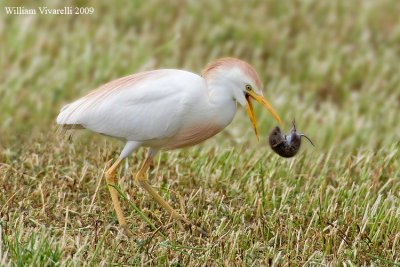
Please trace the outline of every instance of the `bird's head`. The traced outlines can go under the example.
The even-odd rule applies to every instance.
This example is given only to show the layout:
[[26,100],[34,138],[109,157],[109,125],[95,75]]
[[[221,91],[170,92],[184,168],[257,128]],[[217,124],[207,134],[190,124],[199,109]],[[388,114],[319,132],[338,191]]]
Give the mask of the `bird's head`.
[[222,58],[211,63],[203,72],[203,76],[206,80],[208,84],[220,85],[226,88],[229,88],[232,93],[234,100],[235,100],[244,107],[246,104],[247,111],[255,132],[257,139],[259,138],[257,124],[251,100],[251,98],[262,104],[275,118],[279,124],[282,124],[280,118],[272,107],[264,97],[262,91],[262,83],[257,73],[253,67],[244,61],[234,58]]

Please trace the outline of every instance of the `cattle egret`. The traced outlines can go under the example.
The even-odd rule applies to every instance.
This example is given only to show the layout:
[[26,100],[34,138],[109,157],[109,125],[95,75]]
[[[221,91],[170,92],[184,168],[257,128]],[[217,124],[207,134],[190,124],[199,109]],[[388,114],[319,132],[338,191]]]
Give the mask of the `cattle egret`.
[[168,211],[182,229],[181,221],[189,224],[189,221],[178,214],[149,184],[145,175],[153,158],[159,150],[170,150],[195,145],[213,136],[223,130],[233,119],[236,112],[236,103],[246,107],[251,122],[258,140],[258,133],[255,115],[253,109],[251,98],[262,104],[274,117],[281,124],[281,119],[263,96],[261,80],[254,68],[244,61],[233,58],[223,58],[211,63],[203,72],[201,76],[186,71],[173,69],[164,69],[142,72],[117,79],[101,86],[74,102],[63,107],[57,118],[57,123],[67,128],[85,128],[94,132],[126,140],[126,144],[117,160],[106,172],[106,179],[119,224],[128,232],[126,222],[118,200],[118,193],[115,188],[109,185],[115,185],[115,174],[122,161],[141,146],[149,148],[147,157],[136,176],[136,182],[140,185],[163,207]]

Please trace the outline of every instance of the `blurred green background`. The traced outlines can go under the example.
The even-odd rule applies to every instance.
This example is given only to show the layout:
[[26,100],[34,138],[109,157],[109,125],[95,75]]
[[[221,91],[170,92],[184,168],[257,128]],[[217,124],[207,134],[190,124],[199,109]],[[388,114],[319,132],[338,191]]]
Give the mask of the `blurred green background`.
[[[2,6],[23,6],[27,8],[42,6],[53,8],[68,6],[92,6],[96,11],[91,15],[6,15],[4,8],[0,13],[0,146],[15,148],[39,135],[54,134],[55,119],[61,107],[107,81],[139,71],[160,68],[173,68],[184,69],[199,73],[207,63],[221,57],[230,56],[245,60],[255,67],[262,79],[266,96],[281,116],[287,131],[293,118],[297,119],[299,129],[314,139],[318,149],[335,149],[351,152],[361,149],[377,149],[398,142],[400,134],[400,22],[400,2],[395,0],[337,1],[292,1],[284,0],[254,1],[117,1],[2,1]],[[239,116],[227,130],[237,142],[246,142],[252,138],[251,144],[257,145],[250,135],[252,130],[244,111],[238,111]],[[271,116],[257,107],[257,111],[263,143],[267,145],[266,136],[275,124]]]
[[[400,175],[400,0],[350,0],[328,1],[313,0],[185,1],[62,1],[0,0],[0,240],[0,263],[38,266],[47,265],[75,266],[149,263],[164,266],[168,264],[259,266],[286,264],[354,265],[381,265],[386,260],[399,263],[400,239]],[[210,62],[225,56],[236,57],[249,62],[258,72],[264,85],[264,94],[283,120],[285,133],[291,128],[291,121],[296,118],[298,130],[307,134],[316,143],[316,149],[306,142],[297,156],[288,160],[277,156],[268,147],[267,136],[276,124],[272,116],[255,103],[261,142],[256,141],[247,113],[240,107],[233,123],[222,133],[194,148],[159,154],[149,172],[151,183],[177,210],[209,231],[211,238],[201,239],[172,227],[165,230],[171,242],[196,248],[181,247],[195,258],[166,247],[163,239],[154,237],[153,231],[125,201],[123,205],[129,226],[135,234],[135,239],[128,240],[119,234],[117,222],[103,178],[105,165],[115,159],[123,147],[120,141],[83,131],[78,138],[71,140],[57,135],[56,117],[61,107],[106,82],[139,71],[161,68],[184,69],[198,73]],[[117,170],[121,188],[157,226],[161,226],[170,219],[134,182],[133,176],[145,154],[141,149]],[[93,15],[7,15],[4,6],[61,8],[65,6],[94,7]]]

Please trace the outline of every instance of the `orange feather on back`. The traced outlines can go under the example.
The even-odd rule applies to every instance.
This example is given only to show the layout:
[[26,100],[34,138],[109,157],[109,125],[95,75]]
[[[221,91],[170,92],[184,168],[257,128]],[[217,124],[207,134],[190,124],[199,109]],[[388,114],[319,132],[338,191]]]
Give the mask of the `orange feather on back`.
[[95,102],[99,101],[116,91],[125,89],[135,85],[149,78],[158,78],[168,73],[167,71],[157,70],[151,71],[146,71],[130,75],[114,80],[103,85],[93,90],[87,94],[87,95],[83,98],[87,100],[96,99]]

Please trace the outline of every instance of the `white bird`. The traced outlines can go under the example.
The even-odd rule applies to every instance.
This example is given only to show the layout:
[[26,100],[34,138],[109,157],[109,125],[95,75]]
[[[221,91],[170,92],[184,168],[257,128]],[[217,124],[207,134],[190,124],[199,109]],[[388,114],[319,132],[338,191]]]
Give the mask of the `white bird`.
[[203,72],[201,76],[186,71],[173,69],[164,69],[142,72],[117,79],[101,86],[83,97],[70,104],[63,107],[57,118],[57,123],[69,128],[83,127],[95,132],[123,139],[127,141],[118,159],[106,172],[108,186],[119,223],[125,230],[129,231],[118,200],[118,193],[113,186],[116,171],[123,159],[142,146],[149,148],[147,157],[136,176],[136,180],[145,190],[149,192],[158,203],[166,209],[182,228],[180,221],[189,222],[181,216],[148,184],[145,173],[154,157],[159,150],[170,150],[195,145],[217,134],[230,124],[235,115],[237,103],[242,106],[246,106],[248,114],[258,140],[258,133],[256,121],[252,105],[251,98],[262,104],[275,118],[281,124],[280,118],[263,96],[261,80],[254,68],[244,61],[233,58],[223,58],[211,63]]

